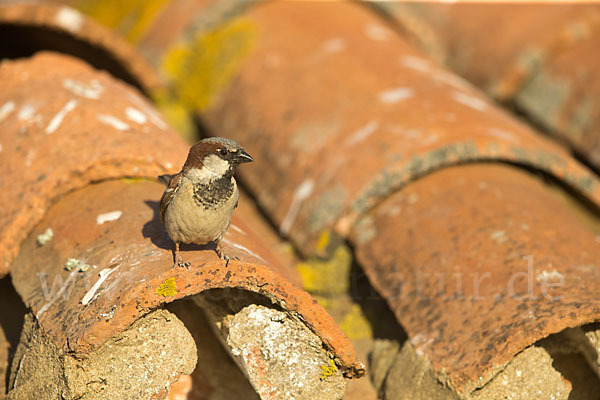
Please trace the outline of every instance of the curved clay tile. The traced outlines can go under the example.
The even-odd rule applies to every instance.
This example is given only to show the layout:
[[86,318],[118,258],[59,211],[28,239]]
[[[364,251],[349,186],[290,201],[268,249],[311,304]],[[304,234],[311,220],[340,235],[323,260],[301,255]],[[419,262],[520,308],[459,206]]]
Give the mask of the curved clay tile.
[[[280,265],[244,224],[244,215],[236,214],[222,243],[226,253],[233,258],[227,268],[212,249],[188,245],[182,256],[193,265],[189,269],[173,268],[172,245],[159,219],[158,202],[165,186],[151,182],[130,182],[126,180],[113,180],[89,186],[66,196],[51,209],[23,243],[11,273],[14,284],[27,306],[31,308],[49,338],[59,346],[82,355],[94,350],[148,312],[162,304],[215,288],[237,288],[261,294],[302,321],[318,335],[349,375],[359,374],[362,369],[352,347],[334,321],[308,293],[292,284],[288,278],[293,272]],[[71,258],[79,260],[91,267],[83,273],[76,268],[68,271],[64,264]],[[48,294],[55,282],[63,282],[68,294],[66,300],[59,292]],[[53,232],[52,239],[41,247],[37,238],[49,229]],[[43,276],[43,281],[29,278]]]
[[277,2],[252,8],[243,18],[259,32],[249,54],[244,60],[231,84],[203,116],[209,129],[217,135],[230,133],[240,141],[256,143],[259,169],[239,171],[250,189],[280,228],[306,253],[314,252],[315,243],[322,232],[333,227],[344,236],[355,218],[410,181],[443,167],[461,163],[480,161],[504,161],[543,171],[564,181],[595,202],[600,202],[600,188],[594,175],[570,157],[567,152],[498,108],[469,84],[423,57],[368,9],[352,3],[321,3]]
[[[447,64],[457,72],[502,101],[512,103],[535,121],[542,124],[552,133],[566,140],[595,166],[600,167],[600,134],[598,130],[600,115],[596,111],[600,106],[600,64],[596,50],[600,45],[600,7],[596,4],[573,3],[503,4],[460,4],[450,5],[430,4],[416,8],[410,5],[397,5],[389,3],[383,6],[391,17],[402,24],[407,18],[427,22],[430,35],[444,53]],[[413,32],[417,37],[421,32]]]
[[600,290],[600,245],[595,227],[555,188],[514,167],[498,165],[470,165],[444,169],[414,182],[388,198],[363,217],[351,235],[358,259],[375,288],[382,294],[406,331],[417,353],[429,360],[436,376],[442,381],[447,379],[452,389],[462,395],[470,394],[484,386],[518,353],[538,340],[566,329],[595,322],[600,317],[600,305],[597,294]]
[[[128,43],[112,31],[74,9],[67,6],[43,2],[32,3],[15,1],[0,5],[0,36],[4,35],[0,47],[0,56],[12,58],[29,56],[39,51],[55,51],[72,55],[84,60],[98,69],[107,70],[113,75],[137,87],[148,94],[160,89],[163,85],[162,81],[144,58]],[[14,41],[14,37],[19,37],[18,43]]]
[[0,81],[4,82],[0,97],[0,166],[5,184],[0,194],[0,203],[4,204],[0,217],[0,274],[6,274],[22,240],[45,213],[52,201],[72,190],[100,180],[127,176],[153,178],[159,174],[170,172],[183,162],[187,147],[139,93],[105,73],[94,70],[81,61],[53,53],[41,53],[30,60],[4,61],[0,67]]
[[54,346],[83,358],[162,304],[211,289],[236,288],[260,294],[296,321],[310,329],[337,364],[331,375],[340,369],[348,376],[360,376],[365,372],[349,341],[322,307],[307,293],[293,284],[297,279],[290,270],[280,265],[261,242],[244,224],[246,212],[238,210],[223,243],[228,254],[239,259],[231,261],[227,269],[211,249],[188,248],[184,257],[193,264],[190,269],[172,268],[171,242],[158,218],[158,202],[165,187],[147,180],[161,173],[177,171],[189,149],[136,91],[77,60],[61,55],[45,53],[28,60],[4,62],[0,68],[0,80],[5,83],[0,99],[1,117],[0,140],[3,156],[0,160],[1,181],[6,182],[0,201],[4,206],[0,218],[3,265],[7,266],[18,253],[10,271],[15,288],[36,316],[40,328]]
[[[261,169],[240,171],[244,181],[273,220],[306,254],[314,253],[319,234],[333,227],[340,234],[351,238],[362,266],[393,308],[399,322],[406,327],[418,354],[431,363],[438,380],[448,382],[454,393],[465,394],[483,385],[519,352],[539,339],[573,326],[584,325],[600,318],[600,306],[596,300],[598,244],[595,235],[537,179],[527,175],[531,170],[549,175],[596,205],[600,204],[600,189],[596,176],[570,156],[568,152],[503,111],[467,83],[423,57],[366,9],[351,3],[322,3],[276,2],[253,8],[244,17],[260,32],[231,84],[204,115],[208,128],[215,134],[231,133],[237,140],[255,143]],[[465,282],[464,297],[439,296],[436,269],[447,276],[491,273],[491,279],[481,281],[481,301]],[[532,284],[535,300],[523,292],[529,254],[535,267]],[[549,301],[539,293],[564,278],[560,299]],[[377,214],[383,205],[400,197],[412,207],[401,205],[382,215]],[[420,268],[431,277],[420,280],[412,275]],[[491,160],[503,165],[486,166]]]

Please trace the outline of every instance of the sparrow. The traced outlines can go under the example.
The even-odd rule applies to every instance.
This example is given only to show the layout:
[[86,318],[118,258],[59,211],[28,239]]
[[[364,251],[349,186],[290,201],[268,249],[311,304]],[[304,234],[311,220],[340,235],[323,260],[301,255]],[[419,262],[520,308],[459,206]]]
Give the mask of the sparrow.
[[189,267],[190,263],[182,260],[179,254],[179,243],[204,245],[211,242],[215,242],[215,250],[220,259],[226,259],[226,267],[230,260],[220,247],[220,242],[229,227],[234,210],[237,206],[239,193],[234,174],[239,164],[253,161],[252,157],[235,141],[220,137],[212,137],[201,140],[190,148],[187,158],[180,172],[174,175],[163,175],[158,178],[168,184],[160,202],[160,216],[168,234],[174,243],[174,266]]

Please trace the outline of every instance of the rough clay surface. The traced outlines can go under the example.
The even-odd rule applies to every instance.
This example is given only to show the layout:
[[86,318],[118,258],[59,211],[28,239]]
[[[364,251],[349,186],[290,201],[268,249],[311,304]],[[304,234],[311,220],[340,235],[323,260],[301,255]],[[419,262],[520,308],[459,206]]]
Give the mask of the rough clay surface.
[[330,360],[323,348],[321,341],[301,323],[292,319],[284,312],[258,305],[253,304],[246,307],[232,317],[229,323],[229,332],[227,340],[233,354],[242,358],[254,387],[263,399],[342,399],[345,389],[345,383],[341,373],[337,370],[330,375],[324,374],[325,368],[331,368]]
[[180,320],[166,310],[156,310],[137,320],[133,325],[85,359],[79,361],[52,345],[38,325],[33,316],[28,315],[13,366],[10,385],[15,388],[8,395],[9,400],[28,399],[44,400],[49,399],[79,399],[83,400],[108,399],[148,399],[157,394],[166,392],[170,384],[181,374],[190,374],[196,365],[196,350],[193,338]]

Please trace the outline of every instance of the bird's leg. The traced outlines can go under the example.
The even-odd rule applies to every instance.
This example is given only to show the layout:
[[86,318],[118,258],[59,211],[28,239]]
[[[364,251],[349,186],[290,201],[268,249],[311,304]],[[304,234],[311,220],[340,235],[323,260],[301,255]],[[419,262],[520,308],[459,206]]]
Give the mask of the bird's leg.
[[226,260],[225,268],[226,267],[229,265],[230,257],[222,250],[219,242],[216,242],[215,251],[221,260]]
[[177,241],[175,241],[174,259],[174,263],[173,267],[182,267],[189,268],[190,264],[189,262],[184,262],[179,254],[179,247],[180,243]]

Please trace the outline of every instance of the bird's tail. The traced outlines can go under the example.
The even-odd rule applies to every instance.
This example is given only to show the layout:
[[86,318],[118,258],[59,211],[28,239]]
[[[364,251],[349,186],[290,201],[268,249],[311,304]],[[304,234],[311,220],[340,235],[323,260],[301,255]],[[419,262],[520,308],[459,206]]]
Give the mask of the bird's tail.
[[168,186],[169,182],[174,175],[170,174],[166,174],[158,176],[159,181]]

